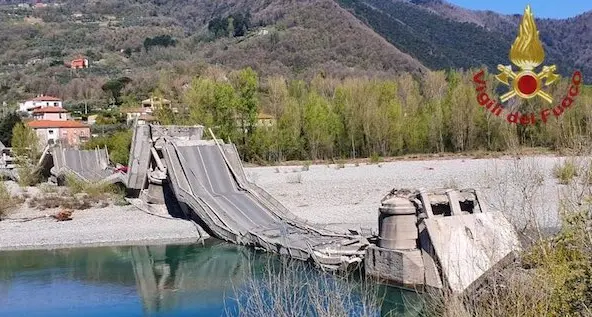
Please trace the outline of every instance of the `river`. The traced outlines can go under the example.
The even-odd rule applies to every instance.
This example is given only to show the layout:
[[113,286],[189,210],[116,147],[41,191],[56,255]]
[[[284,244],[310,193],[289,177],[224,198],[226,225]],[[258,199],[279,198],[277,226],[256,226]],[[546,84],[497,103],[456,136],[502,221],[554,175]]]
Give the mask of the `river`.
[[0,316],[61,316],[171,316],[262,316],[278,314],[276,302],[283,301],[280,309],[295,314],[310,315],[319,298],[330,298],[339,304],[335,312],[356,316],[364,312],[372,316],[387,316],[389,312],[397,316],[416,316],[422,302],[415,293],[360,281],[359,274],[336,278],[296,261],[284,262],[276,256],[254,251],[247,248],[212,240],[203,244],[85,248],[35,251],[12,251],[0,252]]

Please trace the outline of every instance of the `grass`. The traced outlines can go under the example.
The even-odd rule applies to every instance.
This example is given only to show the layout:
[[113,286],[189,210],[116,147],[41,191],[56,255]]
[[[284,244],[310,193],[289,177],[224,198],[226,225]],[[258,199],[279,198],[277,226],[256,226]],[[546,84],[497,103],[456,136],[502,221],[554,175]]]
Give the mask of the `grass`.
[[88,195],[91,197],[102,197],[106,195],[118,194],[119,192],[116,186],[112,184],[104,183],[85,182],[72,175],[66,175],[66,184],[68,188],[72,194],[78,194],[83,193]]
[[65,195],[56,193],[53,193],[31,198],[28,202],[29,208],[34,208],[40,210],[52,209],[57,208],[63,208],[73,210],[83,210],[91,208],[92,204],[90,200],[82,199],[78,198],[73,195],[69,194]]
[[[434,292],[426,302],[429,309],[429,315],[450,317],[479,316],[491,317],[498,316],[592,316],[592,235],[590,231],[592,227],[592,188],[588,182],[589,166],[577,164],[572,159],[560,166],[569,185],[561,187],[559,212],[562,222],[560,231],[555,235],[542,234],[540,228],[549,224],[538,223],[537,213],[542,212],[546,203],[542,189],[544,178],[536,161],[518,160],[514,166],[494,178],[495,184],[508,192],[516,194],[519,200],[500,195],[498,200],[507,200],[494,209],[514,213],[518,212],[531,219],[531,222],[516,221],[521,219],[509,217],[521,235],[530,235],[524,239],[524,249],[516,262],[503,269],[492,272],[479,290],[464,296],[454,296],[446,292]],[[531,226],[531,230],[520,230]],[[497,187],[493,187],[494,191],[498,192]],[[507,209],[499,208],[505,205]]]
[[[384,298],[376,284],[370,281],[362,280],[357,280],[350,274],[327,273],[310,267],[307,263],[281,257],[279,262],[273,261],[274,257],[269,255],[269,260],[258,277],[254,272],[252,267],[245,285],[240,287],[234,287],[235,299],[238,311],[234,312],[226,311],[227,315],[250,316],[325,316],[329,317],[362,316],[379,316]],[[390,314],[383,314],[383,316],[390,316]]]
[[370,157],[370,163],[374,164],[379,163],[383,161],[383,158],[379,156],[375,151]]
[[9,191],[4,182],[0,182],[0,201],[3,201],[0,205],[0,220],[11,210],[15,208],[22,203],[22,200],[18,199],[19,198],[12,197]]
[[73,210],[82,210],[94,207],[103,208],[107,207],[112,203],[118,206],[122,206],[130,204],[124,199],[125,193],[113,184],[84,182],[72,175],[66,175],[66,190],[61,190],[52,186],[45,185],[41,187],[41,191],[44,195],[38,197],[34,197],[29,200],[29,207],[43,210],[57,208],[63,208]]
[[561,184],[566,185],[570,183],[578,174],[576,163],[572,160],[567,160],[562,163],[564,164],[559,164],[555,165],[553,171],[554,177],[558,179]]
[[118,205],[125,205],[129,204],[124,200],[125,192],[115,185],[106,183],[96,183],[83,181],[72,175],[66,175],[66,184],[68,191],[68,195],[50,194],[40,200],[33,200],[29,203],[38,208],[44,209],[61,207],[76,210],[89,208],[95,206],[101,208],[107,207],[112,202]]

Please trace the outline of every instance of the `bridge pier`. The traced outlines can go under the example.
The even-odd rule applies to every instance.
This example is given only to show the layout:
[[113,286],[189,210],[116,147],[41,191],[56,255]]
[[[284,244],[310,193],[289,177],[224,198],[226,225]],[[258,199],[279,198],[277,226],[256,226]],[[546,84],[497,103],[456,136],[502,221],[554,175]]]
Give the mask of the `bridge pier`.
[[377,245],[371,245],[366,251],[365,262],[366,274],[371,277],[381,279],[393,284],[416,289],[447,289],[456,295],[476,289],[488,276],[508,263],[521,248],[517,235],[512,226],[501,212],[487,212],[487,208],[481,203],[476,190],[457,190],[434,191],[429,193],[425,191],[393,190],[382,202],[379,212],[379,235]]

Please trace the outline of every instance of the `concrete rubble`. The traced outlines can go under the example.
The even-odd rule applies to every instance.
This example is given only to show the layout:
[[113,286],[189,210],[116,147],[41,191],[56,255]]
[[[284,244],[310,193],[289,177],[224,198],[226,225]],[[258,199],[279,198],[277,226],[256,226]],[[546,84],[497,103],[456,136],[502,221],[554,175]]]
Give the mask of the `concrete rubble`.
[[379,212],[379,235],[377,243],[372,245],[366,251],[366,275],[409,288],[430,289],[447,289],[456,294],[461,294],[477,287],[491,273],[512,261],[521,248],[517,234],[510,223],[501,212],[489,212],[486,207],[479,199],[479,193],[474,190],[436,190],[429,192],[421,190],[393,190],[383,199]]

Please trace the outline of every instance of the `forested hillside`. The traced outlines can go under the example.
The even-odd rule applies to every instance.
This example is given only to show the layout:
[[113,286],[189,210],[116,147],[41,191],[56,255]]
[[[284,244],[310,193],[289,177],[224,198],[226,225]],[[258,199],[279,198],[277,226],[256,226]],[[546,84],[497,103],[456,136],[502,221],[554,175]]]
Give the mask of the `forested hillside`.
[[[547,56],[546,64],[557,64],[562,73],[566,75],[576,69],[580,69],[586,74],[592,73],[592,32],[592,12],[587,12],[578,16],[567,19],[538,19],[537,23]],[[508,34],[515,36],[520,20],[520,15],[502,15],[489,11],[473,11],[460,8],[443,1],[427,0],[421,3],[422,7],[427,8],[434,13],[458,22],[469,22],[483,27],[495,33]],[[537,10],[536,5],[533,9],[536,18]]]
[[[502,118],[492,117],[477,104],[471,76],[475,68],[486,66],[491,70],[499,63],[508,63],[508,52],[518,28],[519,17],[461,9],[441,1],[427,0],[404,1],[354,0],[228,0],[220,1],[198,0],[83,0],[56,2],[35,6],[0,5],[0,101],[14,107],[18,101],[40,94],[54,95],[64,99],[66,106],[80,116],[87,110],[100,114],[98,121],[105,125],[121,121],[120,108],[137,107],[140,100],[156,94],[171,100],[180,113],[157,113],[161,123],[204,124],[214,127],[220,135],[237,141],[244,157],[250,160],[308,159],[391,155],[424,152],[483,150],[509,150],[520,146],[569,147],[582,147],[592,136],[590,92],[586,87],[572,109],[559,121],[529,126],[510,125]],[[558,64],[560,73],[568,75],[578,66],[586,76],[592,74],[590,34],[591,13],[571,19],[537,21],[547,53],[546,64]],[[277,123],[272,129],[251,129],[244,135],[234,120],[237,116],[252,124],[259,111],[273,116]],[[71,60],[81,57],[90,60],[90,68],[73,70],[68,67]],[[550,88],[555,100],[562,98],[567,88],[566,79]],[[537,99],[524,106],[536,113],[546,106]]]
[[[402,0],[389,1],[373,0],[338,0],[341,5],[355,14],[360,20],[364,21],[378,33],[403,51],[416,58],[425,65],[432,69],[463,68],[477,67],[484,65],[493,70],[499,63],[509,63],[508,58],[509,49],[518,31],[520,15],[506,16],[490,12],[466,10],[439,0],[406,1]],[[568,76],[576,69],[582,70],[584,74],[592,72],[592,35],[589,31],[592,27],[592,13],[587,13],[577,17],[563,20],[543,19],[536,20],[547,55],[546,64],[558,64],[560,73]],[[536,6],[533,10],[536,17]]]
[[[126,89],[142,97],[157,87],[161,80],[172,80],[179,89],[205,65],[218,64],[233,69],[249,66],[263,75],[273,74],[310,79],[320,71],[328,75],[342,76],[366,74],[387,76],[403,72],[416,73],[427,70],[424,66],[389,43],[331,0],[285,1],[205,1],[107,0],[103,1],[65,1],[60,5],[41,8],[24,8],[13,6],[0,6],[0,42],[4,43],[0,55],[0,100],[14,101],[39,93],[54,94],[69,100],[99,100],[104,93],[100,88],[107,81],[125,76],[133,79]],[[79,56],[89,58],[91,68],[73,72],[63,65]]]
[[340,0],[341,5],[353,11],[356,16],[367,23],[378,33],[405,52],[417,58],[425,65],[433,69],[464,68],[476,67],[484,65],[494,69],[501,59],[506,56],[512,39],[510,34],[502,34],[489,31],[482,27],[471,23],[460,23],[431,12],[420,6],[402,1],[361,0]]

